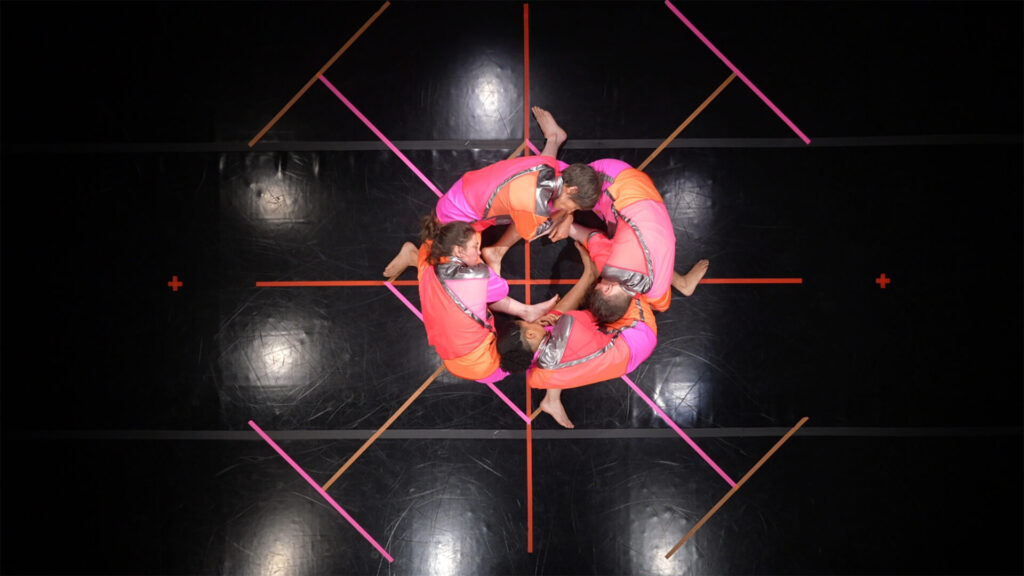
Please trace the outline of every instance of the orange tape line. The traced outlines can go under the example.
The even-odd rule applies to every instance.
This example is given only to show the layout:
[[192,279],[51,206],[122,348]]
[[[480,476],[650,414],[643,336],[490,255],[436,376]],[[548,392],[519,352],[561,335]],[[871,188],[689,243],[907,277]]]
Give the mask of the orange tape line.
[[[528,155],[530,150],[525,146],[529,139],[530,110],[529,101],[529,32],[528,3],[524,3],[523,8],[524,42],[524,139],[522,147],[524,154]],[[529,553],[533,553],[533,543],[534,539],[533,520],[532,445],[532,420],[526,424],[527,450],[527,486],[528,520],[527,548]],[[525,273],[526,277],[525,288],[525,303],[530,304],[530,249],[529,242],[525,242]],[[531,387],[526,383],[526,413],[532,408]]]
[[[389,282],[395,286],[418,286],[418,280],[396,280],[392,279],[387,281],[377,280],[335,281],[260,281],[255,283],[256,287],[333,287],[356,286],[382,286]],[[803,278],[702,278],[699,284],[803,284]],[[569,279],[554,279],[530,278],[528,279],[510,279],[506,282],[511,285],[569,285],[574,284],[579,280]]]
[[[526,424],[527,450],[527,490],[528,512],[528,553],[533,553],[533,504],[532,461],[532,421]],[[529,384],[526,384],[526,411],[528,411],[532,405],[531,390]]]
[[531,304],[531,291],[530,289],[533,282],[530,277],[531,260],[530,255],[530,242],[524,242],[525,250],[525,260],[524,264],[525,272],[525,278],[522,283],[525,287],[524,303],[528,305]]
[[700,284],[803,284],[802,278],[702,278]]
[[256,282],[256,287],[331,287],[354,286],[383,286],[389,282],[396,286],[411,286],[418,285],[418,281],[414,280],[390,280],[388,281],[264,281]]
[[[529,32],[528,3],[524,3],[523,8],[524,40],[524,145],[529,139],[530,115],[530,93],[529,70]],[[524,150],[524,154],[529,155],[529,150]]]

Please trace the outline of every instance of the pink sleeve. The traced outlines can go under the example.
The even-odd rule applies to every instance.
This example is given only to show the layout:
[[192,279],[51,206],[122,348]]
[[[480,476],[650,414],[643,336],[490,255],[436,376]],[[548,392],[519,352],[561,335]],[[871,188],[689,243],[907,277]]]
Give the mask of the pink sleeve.
[[486,377],[476,380],[477,382],[484,383],[495,383],[501,381],[511,374],[499,367],[493,373]]
[[479,215],[475,213],[464,193],[463,188],[463,182],[460,178],[452,186],[446,194],[440,198],[435,207],[435,212],[442,225],[455,221],[473,222],[479,219]]
[[[617,159],[605,158],[588,163],[593,169],[601,173],[612,180],[621,172],[626,169],[632,167],[627,163]],[[602,187],[602,191],[610,185],[610,181],[605,181]]]
[[496,302],[501,300],[508,296],[509,290],[509,286],[506,280],[499,276],[492,270],[489,269],[490,274],[487,287],[487,302],[490,303]]
[[637,326],[625,329],[621,333],[621,337],[625,340],[629,347],[630,351],[630,357],[626,372],[628,375],[652,354],[657,342],[657,338],[650,326],[645,323],[639,323]]

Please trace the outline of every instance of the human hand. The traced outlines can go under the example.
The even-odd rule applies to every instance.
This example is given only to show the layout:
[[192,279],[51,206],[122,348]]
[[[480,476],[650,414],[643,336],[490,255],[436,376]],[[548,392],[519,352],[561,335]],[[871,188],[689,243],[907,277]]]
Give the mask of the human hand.
[[570,212],[559,221],[552,230],[549,235],[550,240],[554,243],[569,237],[573,221],[573,214]]
[[538,319],[537,322],[539,324],[546,327],[554,326],[558,319],[559,315],[552,313],[548,313]]

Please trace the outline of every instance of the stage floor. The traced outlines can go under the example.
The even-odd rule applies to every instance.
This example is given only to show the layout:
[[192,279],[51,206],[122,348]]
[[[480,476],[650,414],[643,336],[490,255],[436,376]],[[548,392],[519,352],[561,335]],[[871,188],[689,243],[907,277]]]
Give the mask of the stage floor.
[[[1018,574],[1023,573],[1022,276],[1022,3],[468,2],[2,3],[3,212],[2,565],[3,574],[317,575]],[[413,309],[420,304],[412,268],[389,289],[382,270],[405,241],[417,241],[419,219],[461,174],[544,143],[530,104],[549,109],[570,137],[557,157],[568,163],[616,157],[644,169],[658,186],[675,225],[677,271],[710,259],[703,284],[657,316],[659,341],[652,356],[626,378],[566,391],[562,400],[577,428],[567,431],[541,412],[529,427],[517,412],[535,410],[542,394],[516,374],[491,387],[443,372],[409,402],[441,365]],[[513,247],[501,268],[515,298],[535,303],[565,292],[583,268],[572,244],[543,239]]]

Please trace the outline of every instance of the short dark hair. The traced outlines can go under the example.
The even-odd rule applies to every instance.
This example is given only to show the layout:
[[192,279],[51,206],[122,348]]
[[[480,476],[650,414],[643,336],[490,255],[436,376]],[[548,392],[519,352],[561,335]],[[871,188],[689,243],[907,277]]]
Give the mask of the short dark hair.
[[616,322],[625,315],[634,297],[624,290],[619,294],[609,297],[597,290],[593,290],[588,294],[587,301],[587,307],[594,316],[599,324],[610,324]]
[[512,374],[525,372],[531,365],[534,353],[529,344],[525,339],[522,333],[522,324],[518,321],[506,323],[498,329],[497,338],[497,347],[500,357],[500,368]]
[[602,183],[601,176],[590,165],[582,163],[575,163],[568,166],[561,174],[564,187],[569,186],[575,186],[578,190],[570,198],[584,210],[592,210],[600,198]]

